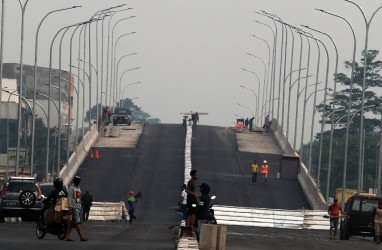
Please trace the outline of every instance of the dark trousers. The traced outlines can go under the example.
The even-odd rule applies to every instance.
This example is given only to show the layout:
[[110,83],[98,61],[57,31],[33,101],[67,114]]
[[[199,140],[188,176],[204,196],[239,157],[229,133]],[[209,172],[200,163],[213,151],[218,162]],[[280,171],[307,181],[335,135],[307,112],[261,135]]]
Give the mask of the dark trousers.
[[84,223],[86,221],[88,221],[90,210],[90,206],[83,206],[83,219]]
[[135,210],[130,210],[128,211],[129,215],[129,223],[132,224],[134,218],[135,220],[136,218],[134,214]]
[[252,173],[252,182],[256,183],[257,181],[257,173]]

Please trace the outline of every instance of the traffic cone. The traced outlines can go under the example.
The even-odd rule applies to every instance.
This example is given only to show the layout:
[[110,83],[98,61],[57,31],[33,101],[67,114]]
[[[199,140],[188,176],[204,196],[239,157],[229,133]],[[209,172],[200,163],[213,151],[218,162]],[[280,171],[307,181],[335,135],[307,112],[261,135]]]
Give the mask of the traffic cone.
[[99,159],[99,153],[98,148],[95,152],[95,159]]

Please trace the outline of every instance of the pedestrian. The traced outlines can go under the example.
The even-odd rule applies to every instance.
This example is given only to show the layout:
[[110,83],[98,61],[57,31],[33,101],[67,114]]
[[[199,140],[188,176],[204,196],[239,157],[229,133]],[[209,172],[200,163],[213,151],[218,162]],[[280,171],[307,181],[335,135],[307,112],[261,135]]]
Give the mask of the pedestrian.
[[380,244],[380,235],[382,232],[382,201],[379,201],[378,203],[378,207],[374,209],[373,213],[374,215],[374,228],[376,243],[379,244]]
[[79,176],[75,176],[73,179],[73,183],[69,186],[68,191],[68,209],[69,219],[71,216],[71,220],[68,220],[68,224],[67,231],[65,238],[66,241],[73,241],[70,237],[70,236],[73,226],[75,227],[81,241],[88,241],[88,238],[83,235],[81,228],[81,220],[80,216],[81,208],[81,197],[80,182],[81,178]]
[[85,194],[81,196],[81,201],[83,212],[83,220],[84,222],[88,221],[89,215],[93,200],[93,198],[92,196],[88,190],[86,190]]
[[248,127],[249,125],[249,131],[252,131],[254,117],[253,117],[249,119]]
[[113,113],[110,107],[109,109],[108,107],[107,112],[108,122],[111,123],[111,117]]
[[181,194],[180,199],[178,203],[179,207],[179,214],[182,220],[186,220],[187,218],[187,192],[185,190],[187,186],[185,185],[187,184],[183,184],[181,187]]
[[138,197],[139,199],[142,195],[141,191],[140,193],[139,191],[137,195],[135,195],[133,191],[131,191],[129,192],[128,205],[129,223],[132,224],[134,219],[136,222],[136,217],[134,213],[135,213],[135,208]]
[[341,214],[346,215],[346,213],[344,213],[340,205],[339,203],[338,205],[338,199],[336,198],[334,198],[334,203],[328,207],[328,212],[330,219],[330,228],[329,232],[330,240],[334,240],[338,229],[339,220],[340,216],[340,211],[341,213]]
[[262,165],[261,168],[261,173],[263,177],[263,181],[264,179],[263,183],[266,183],[268,178],[269,167],[266,160],[264,160]]
[[249,124],[249,118],[247,117],[244,122],[245,128],[248,128]]
[[256,183],[257,181],[257,176],[259,172],[259,166],[257,161],[255,159],[252,165],[251,171],[252,175],[252,182]]
[[198,206],[197,211],[198,234],[199,237],[202,223],[203,224],[208,224],[208,222],[210,218],[209,211],[210,203],[211,199],[209,195],[210,191],[210,188],[208,184],[204,183],[203,182],[200,186],[200,191],[201,195],[199,198]]
[[186,225],[187,227],[191,227],[194,232],[194,228],[196,221],[196,217],[197,207],[196,209],[197,201],[197,197],[196,192],[195,183],[198,178],[198,174],[197,170],[194,169],[190,171],[190,173],[191,179],[189,180],[187,184],[187,188],[185,190],[187,193],[187,209],[188,213]]
[[266,132],[267,132],[268,128],[269,130],[270,124],[270,119],[268,114],[265,119],[265,121],[263,127],[263,131]]

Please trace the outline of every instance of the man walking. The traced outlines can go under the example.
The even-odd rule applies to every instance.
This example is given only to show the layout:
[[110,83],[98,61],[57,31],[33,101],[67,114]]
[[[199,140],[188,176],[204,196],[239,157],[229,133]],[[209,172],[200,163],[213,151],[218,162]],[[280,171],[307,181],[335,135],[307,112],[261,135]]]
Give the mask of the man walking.
[[88,190],[87,189],[84,195],[82,195],[81,200],[83,212],[83,222],[88,221],[88,219],[93,200],[92,196]]
[[379,244],[380,244],[380,235],[382,232],[382,201],[379,201],[378,203],[378,207],[374,209],[373,214],[374,212],[374,227],[376,243]]
[[338,203],[338,199],[336,197],[333,204],[329,206],[328,211],[328,213],[330,217],[330,231],[329,229],[330,236],[330,240],[335,239],[336,233],[337,233],[340,215],[340,211],[343,215],[346,215],[343,211],[341,207]]
[[70,221],[68,219],[68,225],[67,232],[65,238],[66,241],[73,241],[70,237],[71,232],[74,224],[74,226],[79,236],[81,241],[87,241],[88,239],[83,234],[81,228],[81,221],[80,217],[81,205],[81,192],[79,184],[80,184],[80,180],[81,180],[79,176],[75,176],[73,179],[73,184],[69,187],[68,192],[68,206],[69,210],[68,213],[72,215],[70,216],[72,217]]
[[259,170],[259,166],[257,161],[255,159],[254,162],[253,162],[251,171],[252,173],[252,182],[255,183],[257,182],[257,177]]
[[262,183],[267,183],[269,168],[269,167],[266,160],[265,159],[261,167],[261,173],[263,177],[264,182]]

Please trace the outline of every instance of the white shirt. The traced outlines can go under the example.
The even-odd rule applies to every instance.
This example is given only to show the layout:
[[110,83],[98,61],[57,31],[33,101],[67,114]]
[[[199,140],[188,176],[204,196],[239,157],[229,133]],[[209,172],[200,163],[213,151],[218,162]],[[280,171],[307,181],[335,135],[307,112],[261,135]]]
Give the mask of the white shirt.
[[183,199],[182,202],[183,205],[186,205],[187,203],[187,194],[185,190],[183,190],[181,195]]

